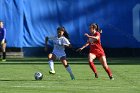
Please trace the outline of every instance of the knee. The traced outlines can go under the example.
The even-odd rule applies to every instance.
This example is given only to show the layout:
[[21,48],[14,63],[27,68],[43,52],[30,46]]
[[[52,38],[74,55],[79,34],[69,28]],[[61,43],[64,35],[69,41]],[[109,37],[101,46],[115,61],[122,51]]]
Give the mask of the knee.
[[63,65],[65,66],[66,69],[69,65],[70,64],[68,64]]
[[103,65],[103,68],[106,69],[109,67],[107,65]]
[[69,65],[66,60],[63,60],[62,63],[63,64],[66,69]]
[[49,54],[48,56],[48,60],[52,60],[52,54]]

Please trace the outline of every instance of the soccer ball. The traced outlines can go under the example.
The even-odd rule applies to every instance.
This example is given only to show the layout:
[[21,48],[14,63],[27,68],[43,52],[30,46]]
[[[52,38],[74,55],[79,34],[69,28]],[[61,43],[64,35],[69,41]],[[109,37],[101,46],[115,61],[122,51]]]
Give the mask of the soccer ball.
[[44,75],[40,72],[36,72],[34,75],[35,80],[42,80],[43,76]]

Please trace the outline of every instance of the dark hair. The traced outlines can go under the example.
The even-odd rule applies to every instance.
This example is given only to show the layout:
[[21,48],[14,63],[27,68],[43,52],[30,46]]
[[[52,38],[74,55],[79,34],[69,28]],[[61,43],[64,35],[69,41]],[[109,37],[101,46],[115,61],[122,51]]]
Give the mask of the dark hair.
[[70,40],[69,35],[63,26],[60,27],[59,28],[58,26],[57,31],[64,31],[64,34],[63,34],[68,40],[69,38]]
[[100,33],[102,33],[102,29],[100,29],[99,25],[96,23],[94,23],[90,25],[90,27],[94,27],[96,30],[97,31]]

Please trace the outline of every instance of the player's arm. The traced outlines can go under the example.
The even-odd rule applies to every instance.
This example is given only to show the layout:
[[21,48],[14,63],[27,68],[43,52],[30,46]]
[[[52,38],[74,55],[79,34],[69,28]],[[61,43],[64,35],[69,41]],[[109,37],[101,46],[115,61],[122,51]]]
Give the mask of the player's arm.
[[45,39],[45,51],[49,50],[48,49],[48,42],[49,38],[47,36]]
[[55,36],[50,36],[52,37],[45,37],[45,51],[49,50],[48,49],[48,41],[54,40],[55,38]]
[[68,45],[64,45],[65,47],[72,48],[72,45],[70,44],[66,44]]
[[5,42],[6,34],[6,30],[5,28],[3,34],[4,32],[3,37],[3,38],[1,42],[1,44],[4,44]]
[[94,42],[98,40],[100,37],[99,35],[95,36],[90,36],[89,34],[85,33],[85,36],[89,38],[91,38],[95,41]]
[[67,38],[63,38],[62,43],[63,46],[70,48],[72,48],[72,45],[71,45],[69,40]]
[[88,42],[80,48],[75,51],[80,51],[87,47],[88,45],[89,47],[89,42]]
[[72,45],[70,44],[66,44],[68,45],[62,45],[67,48],[72,48]]

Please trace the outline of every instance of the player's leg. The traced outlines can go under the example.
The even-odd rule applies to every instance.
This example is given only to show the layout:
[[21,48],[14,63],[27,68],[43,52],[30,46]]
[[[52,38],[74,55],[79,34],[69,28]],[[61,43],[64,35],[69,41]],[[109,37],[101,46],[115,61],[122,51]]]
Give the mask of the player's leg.
[[1,45],[2,51],[2,61],[6,61],[6,43],[4,43]]
[[88,58],[89,61],[89,65],[92,70],[95,74],[95,78],[98,78],[98,76],[97,72],[96,67],[93,61],[96,57],[97,56],[91,53],[90,52]]
[[75,80],[75,78],[72,72],[71,68],[68,63],[65,56],[64,56],[60,58],[60,60],[70,75],[72,80]]
[[101,56],[99,59],[99,60],[102,64],[103,67],[107,73],[110,79],[114,79],[111,71],[108,65],[107,64],[106,57],[105,56]]
[[50,69],[49,73],[51,74],[55,74],[54,66],[54,62],[53,62],[56,58],[57,57],[53,54],[51,52],[48,56],[48,60],[50,61],[48,61]]

